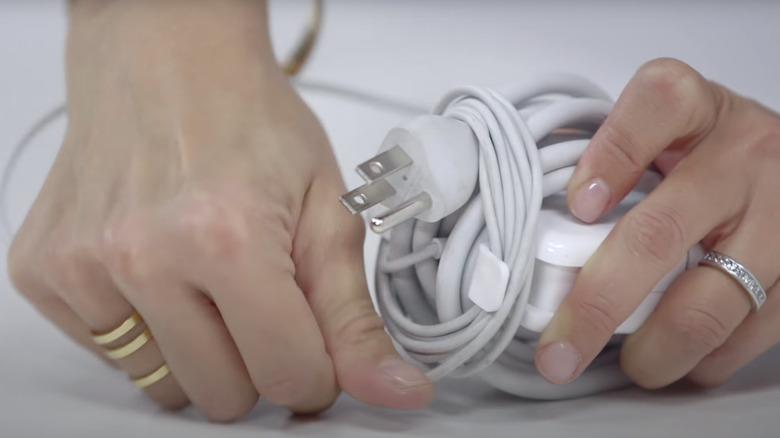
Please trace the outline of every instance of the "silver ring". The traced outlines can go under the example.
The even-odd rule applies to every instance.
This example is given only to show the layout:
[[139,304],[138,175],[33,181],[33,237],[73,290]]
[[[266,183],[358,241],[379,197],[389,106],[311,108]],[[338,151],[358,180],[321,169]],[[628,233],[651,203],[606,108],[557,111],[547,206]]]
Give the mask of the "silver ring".
[[701,261],[699,265],[706,265],[719,268],[728,274],[733,278],[747,291],[752,303],[752,310],[756,311],[760,309],[766,300],[767,296],[765,291],[755,276],[746,268],[741,264],[732,258],[716,251],[709,251]]

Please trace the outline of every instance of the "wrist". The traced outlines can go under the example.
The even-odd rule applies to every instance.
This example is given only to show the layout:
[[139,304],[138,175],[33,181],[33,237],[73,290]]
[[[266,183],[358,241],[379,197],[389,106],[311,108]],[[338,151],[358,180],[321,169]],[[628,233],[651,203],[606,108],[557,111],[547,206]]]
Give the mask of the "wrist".
[[143,0],[126,1],[118,0],[71,0],[66,60],[69,80],[83,71],[90,71],[90,75],[109,66],[123,76],[134,78],[151,76],[158,82],[166,76],[206,83],[244,83],[283,76],[275,60],[268,32],[266,4],[265,0],[171,0],[167,1]]

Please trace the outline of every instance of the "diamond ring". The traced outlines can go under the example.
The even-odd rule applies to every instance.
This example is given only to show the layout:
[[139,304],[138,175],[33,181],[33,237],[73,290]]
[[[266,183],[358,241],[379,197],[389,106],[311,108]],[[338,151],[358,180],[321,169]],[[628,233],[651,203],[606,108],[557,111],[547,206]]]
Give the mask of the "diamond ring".
[[767,296],[765,291],[755,276],[741,264],[732,258],[716,251],[710,251],[705,255],[699,264],[715,267],[720,269],[728,274],[738,282],[747,292],[752,302],[752,310],[755,311],[759,310],[766,300]]

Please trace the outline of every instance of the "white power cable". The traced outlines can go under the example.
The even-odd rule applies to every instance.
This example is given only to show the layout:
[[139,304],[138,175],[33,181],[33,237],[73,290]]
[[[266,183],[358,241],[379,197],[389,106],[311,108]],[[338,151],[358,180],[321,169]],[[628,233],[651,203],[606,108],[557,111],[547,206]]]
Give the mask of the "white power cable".
[[[575,166],[591,138],[613,106],[608,94],[587,80],[567,75],[551,75],[526,87],[508,90],[502,94],[480,87],[464,87],[447,94],[432,113],[440,118],[455,120],[467,125],[479,154],[476,162],[446,156],[465,153],[466,148],[457,145],[450,127],[426,116],[401,127],[402,134],[390,132],[378,155],[358,167],[367,184],[343,196],[341,201],[354,212],[360,212],[384,202],[392,210],[372,223],[385,231],[385,220],[392,219],[391,230],[381,240],[377,262],[376,286],[378,307],[401,354],[425,370],[432,379],[478,375],[501,390],[527,398],[554,399],[576,397],[629,385],[616,360],[620,337],[616,337],[579,379],[562,387],[546,382],[534,369],[534,350],[538,334],[522,328],[521,320],[529,300],[536,258],[536,229],[543,198],[564,191]],[[478,266],[481,248],[486,249],[508,268],[508,282],[500,307],[489,312],[478,306],[468,296]],[[458,193],[458,209],[441,217],[418,219],[439,205],[452,203],[446,187],[456,186],[471,176],[470,166],[477,167],[478,190],[467,188]],[[422,192],[426,201],[415,205],[398,197]],[[369,175],[372,165],[377,174]]]

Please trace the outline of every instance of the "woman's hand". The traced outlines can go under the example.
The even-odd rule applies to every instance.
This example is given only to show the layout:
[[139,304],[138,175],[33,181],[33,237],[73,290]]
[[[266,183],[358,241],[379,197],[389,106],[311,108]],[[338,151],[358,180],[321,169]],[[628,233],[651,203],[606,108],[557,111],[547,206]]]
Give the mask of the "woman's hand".
[[[82,345],[105,358],[105,351],[92,341],[91,333],[111,331],[137,310],[150,329],[153,339],[128,357],[115,361],[132,378],[143,377],[166,363],[173,372],[145,390],[150,397],[165,406],[178,407],[191,401],[214,421],[237,419],[254,406],[259,396],[298,412],[321,411],[333,402],[341,389],[369,404],[404,409],[421,407],[431,399],[433,387],[423,374],[400,359],[385,332],[368,296],[362,260],[363,225],[340,207],[337,198],[345,190],[325,133],[275,65],[268,39],[264,4],[249,0],[191,1],[77,1],[73,2],[67,55],[68,125],[66,139],[41,192],[14,241],[8,267],[15,285],[40,311]],[[107,347],[126,345],[143,330],[142,325]]]
[[621,358],[624,371],[641,386],[655,389],[685,377],[705,386],[722,384],[737,370],[780,341],[780,298],[777,284],[780,271],[780,119],[777,114],[714,83],[708,81],[683,62],[663,58],[644,65],[624,90],[614,109],[592,141],[570,183],[568,193],[571,211],[584,222],[594,221],[619,202],[651,162],[666,176],[661,185],[622,219],[581,272],[573,288],[540,339],[536,357],[537,368],[550,382],[564,383],[575,379],[600,351],[620,323],[631,314],[655,284],[697,243],[736,259],[755,275],[769,296],[764,307],[751,314],[751,300],[741,285],[721,270],[703,265],[686,271],[674,283],[642,327],[626,339]]

